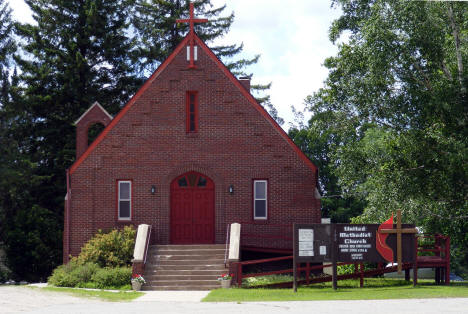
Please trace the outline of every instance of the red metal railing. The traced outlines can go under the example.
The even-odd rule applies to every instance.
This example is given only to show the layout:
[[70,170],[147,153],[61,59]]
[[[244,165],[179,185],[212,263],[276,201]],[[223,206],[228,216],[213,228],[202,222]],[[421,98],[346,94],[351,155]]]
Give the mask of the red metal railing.
[[435,279],[438,284],[443,276],[447,285],[450,283],[450,237],[437,234],[434,235],[421,235],[416,238],[415,245],[416,252],[423,254],[418,257],[414,266],[415,272],[415,283],[417,283],[417,268],[435,268]]
[[[416,248],[418,253],[429,252],[433,253],[432,256],[444,257],[444,258],[450,255],[450,237],[438,234],[433,235],[417,235],[418,240]],[[426,243],[422,242],[426,240]]]
[[[439,235],[433,235],[431,236],[418,236],[415,240],[415,252],[419,253],[426,252],[432,252],[437,259],[433,259],[437,266],[433,267],[443,267],[446,271],[446,284],[449,280],[450,258],[450,237]],[[254,260],[234,263],[234,275],[235,281],[239,287],[242,285],[242,279],[244,278],[265,276],[279,274],[293,273],[293,269],[287,269],[255,273],[243,274],[243,267],[248,265],[263,264],[273,262],[289,260],[293,261],[293,256],[280,257]],[[341,275],[337,276],[339,280],[354,278],[360,278],[360,285],[362,288],[364,277],[373,276],[389,272],[396,272],[396,266],[390,267],[383,267],[380,263],[377,269],[369,270],[364,270],[364,263],[337,263],[338,266],[345,265],[354,265],[354,274]],[[330,277],[314,278],[310,278],[311,271],[316,270],[322,270],[328,267],[332,267],[332,264],[310,266],[310,263],[305,263],[305,266],[298,267],[297,270],[306,272],[305,280],[301,281],[306,284],[313,282],[322,282],[329,281]],[[427,262],[421,262],[421,257],[418,257],[415,265],[412,263],[403,263],[402,268],[407,271],[413,267],[427,267]],[[430,238],[434,240],[429,244],[419,246],[419,239]],[[405,274],[405,278],[410,279]],[[285,285],[291,283],[284,283]],[[415,279],[417,280],[417,275]]]
[[[256,273],[243,274],[242,271],[244,266],[249,265],[261,264],[271,262],[287,260],[293,260],[293,256],[285,256],[283,257],[272,258],[240,262],[236,262],[236,271],[235,276],[237,284],[240,287],[242,284],[242,279],[244,278],[265,276],[272,275],[282,274],[293,273],[293,268],[288,269]],[[299,272],[304,271],[306,272],[304,283],[308,284],[313,281],[318,282],[327,281],[325,280],[312,280],[310,277],[311,271],[316,270],[322,270],[322,272],[324,268],[332,267],[332,264],[319,265],[315,265],[311,266],[310,263],[305,263],[304,262],[305,266],[296,267]],[[348,265],[355,265],[354,274],[343,275],[339,276],[340,279],[355,278],[358,276],[360,277],[360,284],[362,287],[365,273],[364,270],[364,263],[337,263],[337,266]]]

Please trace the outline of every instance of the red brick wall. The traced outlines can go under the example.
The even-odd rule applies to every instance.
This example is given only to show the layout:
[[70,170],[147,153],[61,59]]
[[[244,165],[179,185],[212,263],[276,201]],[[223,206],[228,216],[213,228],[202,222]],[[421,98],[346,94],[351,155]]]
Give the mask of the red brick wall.
[[[71,175],[70,254],[77,255],[82,245],[99,229],[106,229],[120,226],[124,224],[117,221],[116,179],[129,179],[133,180],[133,224],[147,223],[152,225],[152,243],[166,244],[170,242],[170,183],[176,176],[192,170],[199,172],[211,178],[215,184],[215,243],[224,243],[226,235],[225,225],[236,222],[244,223],[244,230],[261,234],[277,233],[278,227],[269,227],[276,224],[305,223],[320,223],[320,201],[314,197],[316,174],[296,152],[280,133],[242,94],[238,88],[229,80],[212,59],[199,49],[196,69],[188,70],[184,48],[169,65],[159,75],[126,114]],[[268,221],[253,221],[252,190],[252,179],[268,179]],[[188,91],[198,91],[199,103],[199,130],[197,134],[186,134],[186,93]],[[242,244],[265,247],[286,247],[292,242],[259,238],[242,238]],[[292,231],[289,227],[280,231],[289,236]],[[153,196],[149,190],[153,184],[157,189]],[[234,185],[235,192],[230,195],[227,188]]]

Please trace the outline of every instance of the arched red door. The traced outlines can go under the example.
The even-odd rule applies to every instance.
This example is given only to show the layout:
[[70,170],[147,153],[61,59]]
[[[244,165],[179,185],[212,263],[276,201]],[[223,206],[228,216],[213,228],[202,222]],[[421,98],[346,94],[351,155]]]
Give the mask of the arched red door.
[[214,218],[215,214],[214,205],[214,184],[212,180],[206,176],[196,172],[188,172],[174,179],[171,184],[171,242],[174,244],[207,244],[214,243]]

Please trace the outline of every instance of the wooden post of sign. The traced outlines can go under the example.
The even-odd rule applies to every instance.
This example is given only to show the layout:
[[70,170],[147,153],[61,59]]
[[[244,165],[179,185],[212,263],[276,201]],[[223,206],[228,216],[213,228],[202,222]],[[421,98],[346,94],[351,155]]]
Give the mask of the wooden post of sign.
[[418,238],[416,235],[414,238],[414,243],[413,262],[413,286],[416,286],[417,284],[417,275],[418,271],[417,258],[418,242]]
[[332,285],[334,290],[337,290],[337,248],[336,241],[337,243],[336,230],[334,223],[332,226],[332,250],[331,254],[332,262]]
[[362,263],[359,264],[360,274],[360,288],[362,288],[364,283],[364,264]]
[[293,225],[293,290],[296,294],[297,290],[297,264],[296,257],[298,253],[297,250],[296,246],[297,240],[297,230],[295,222]]

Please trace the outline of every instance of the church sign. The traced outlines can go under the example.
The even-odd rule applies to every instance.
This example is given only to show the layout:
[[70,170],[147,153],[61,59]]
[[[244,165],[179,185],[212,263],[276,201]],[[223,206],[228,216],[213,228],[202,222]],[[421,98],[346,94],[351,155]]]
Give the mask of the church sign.
[[[294,244],[294,264],[295,270],[297,263],[312,262],[312,263],[333,262],[334,288],[336,288],[336,261],[348,263],[361,263],[365,262],[378,263],[398,262],[398,272],[401,273],[401,265],[405,262],[413,262],[416,256],[414,242],[416,230],[413,225],[401,224],[401,212],[397,210],[397,223],[395,229],[393,223],[393,216],[382,224],[295,224],[293,232]],[[294,273],[294,288],[296,289],[296,269]]]
[[[336,248],[337,260],[341,262],[359,262],[384,263],[396,261],[393,257],[393,253],[397,253],[397,236],[389,236],[385,242],[388,234],[378,232],[379,225],[373,224],[335,224],[336,239]],[[409,262],[413,261],[414,241],[414,235],[409,233],[402,236],[403,247],[402,254],[402,262]],[[415,227],[410,225],[403,225],[404,228]]]

